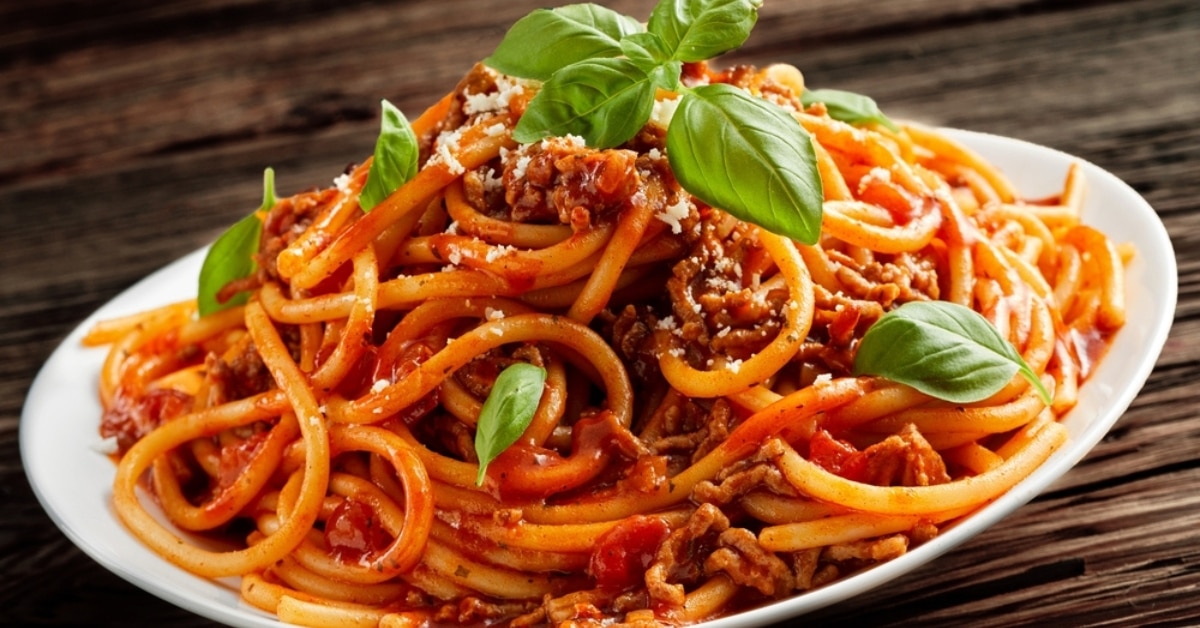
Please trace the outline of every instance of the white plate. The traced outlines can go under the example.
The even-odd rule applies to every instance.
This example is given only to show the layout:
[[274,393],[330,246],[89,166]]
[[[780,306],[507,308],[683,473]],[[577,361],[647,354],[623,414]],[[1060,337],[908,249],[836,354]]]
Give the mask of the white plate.
[[[111,507],[112,461],[92,448],[99,442],[97,384],[104,350],[82,348],[80,338],[97,321],[191,297],[204,251],[197,251],[155,272],[104,306],[75,329],[51,356],[31,387],[20,422],[20,446],[27,474],[42,505],[65,534],[88,555],[123,578],[161,598],[210,619],[238,626],[280,626],[275,618],[240,602],[236,579],[207,580],[178,569],[148,550],[125,530]],[[1082,389],[1079,405],[1063,420],[1071,439],[1040,468],[998,500],[923,545],[897,559],[812,592],[710,623],[709,627],[758,625],[783,620],[857,595],[912,570],[978,534],[1038,494],[1067,471],[1097,443],[1130,404],[1152,370],[1172,323],[1177,291],[1177,275],[1173,250],[1164,228],[1153,209],[1131,188],[1099,167],[1083,162],[1088,191],[1084,219],[1119,242],[1130,242],[1138,249],[1127,275],[1128,320],[1111,347],[1109,355]],[[1025,197],[1036,198],[1058,193],[1072,156],[1018,140],[954,130],[952,134],[1001,167]]]

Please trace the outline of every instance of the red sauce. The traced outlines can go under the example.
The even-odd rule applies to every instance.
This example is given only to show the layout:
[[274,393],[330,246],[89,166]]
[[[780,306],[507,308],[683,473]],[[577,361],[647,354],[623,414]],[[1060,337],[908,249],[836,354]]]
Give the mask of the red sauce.
[[865,471],[866,457],[850,443],[835,438],[825,430],[817,430],[809,441],[809,460],[815,464],[830,472],[845,478],[858,481],[862,479]]
[[[435,353],[429,343],[436,342],[428,337],[420,340],[406,341],[398,346],[386,344],[378,348],[368,347],[360,361],[361,369],[356,367],[356,372],[361,371],[361,376],[357,384],[357,396],[365,393],[376,381],[383,380],[393,383],[401,380],[415,371]],[[441,399],[436,388],[398,413],[395,418],[411,427],[438,407]]]
[[1103,357],[1109,346],[1109,337],[1098,330],[1092,329],[1081,331],[1077,329],[1070,329],[1069,335],[1076,355],[1080,364],[1080,379],[1086,379],[1097,362]]
[[153,389],[140,396],[133,394],[124,386],[116,391],[111,403],[102,415],[100,427],[100,435],[106,438],[115,436],[118,441],[119,452],[123,453],[151,431],[168,420],[184,414],[192,408],[193,399],[191,395],[172,389]]
[[324,534],[326,543],[334,557],[348,563],[362,563],[365,558],[382,551],[391,543],[392,539],[375,517],[373,510],[366,504],[351,497],[346,499],[336,507],[325,523]]
[[645,571],[653,560],[660,544],[665,540],[670,531],[665,521],[659,517],[636,515],[623,520],[599,538],[589,561],[588,572],[596,581],[598,588],[625,589],[634,587],[643,583]]
[[934,210],[925,199],[911,193],[894,183],[874,177],[868,176],[862,179],[859,185],[859,197],[862,201],[878,205],[886,209],[891,215],[897,225],[906,225],[910,222],[919,214],[923,214]]
[[242,474],[258,452],[269,435],[269,431],[261,431],[233,444],[227,445],[221,448],[218,482],[217,487],[218,491],[232,485]]

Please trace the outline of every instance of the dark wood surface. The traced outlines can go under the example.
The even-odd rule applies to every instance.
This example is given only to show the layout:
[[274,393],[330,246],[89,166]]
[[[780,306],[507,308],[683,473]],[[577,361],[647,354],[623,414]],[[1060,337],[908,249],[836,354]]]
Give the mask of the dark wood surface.
[[[20,625],[205,625],[209,623],[126,584],[75,549],[41,510],[24,475],[18,449],[19,415],[31,381],[51,350],[86,315],[145,274],[204,244],[259,202],[262,167],[273,165],[283,194],[330,181],[347,164],[371,153],[380,97],[415,113],[451,88],[473,62],[489,53],[510,23],[545,0],[416,0],[394,3],[335,0],[271,3],[254,0],[9,2],[0,2],[0,621]],[[1200,403],[1194,399],[1200,366],[1200,7],[1194,0],[1089,1],[1013,0],[767,0],[753,37],[737,58],[748,62],[787,61],[801,68],[810,84],[869,93],[893,116],[1020,137],[1085,157],[1125,179],[1157,209],[1173,240],[1179,264],[1180,297],[1172,334],[1149,382],[1106,440],[1049,491],[976,539],[884,588],[817,613],[816,619],[853,625],[1200,624]],[[613,7],[644,18],[649,0],[622,0]]]

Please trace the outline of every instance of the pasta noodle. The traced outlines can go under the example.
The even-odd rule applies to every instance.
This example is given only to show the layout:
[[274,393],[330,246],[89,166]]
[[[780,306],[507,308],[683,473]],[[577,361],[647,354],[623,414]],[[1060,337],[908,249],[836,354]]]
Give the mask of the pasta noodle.
[[[813,138],[825,197],[821,237],[809,246],[740,221],[684,192],[667,165],[662,124],[654,119],[619,149],[596,150],[569,136],[519,146],[511,134],[533,92],[481,65],[412,124],[422,152],[419,173],[366,214],[358,204],[372,161],[350,169],[333,186],[284,198],[264,210],[257,272],[236,286],[251,293],[248,303],[199,318],[191,301],[98,324],[84,342],[112,345],[100,377],[101,432],[120,446],[113,505],[130,532],[168,561],[203,577],[240,576],[244,600],[288,622],[308,625],[563,624],[574,621],[693,623],[800,593],[900,555],[1002,494],[1044,462],[1067,438],[1057,419],[1074,405],[1079,388],[1124,320],[1123,251],[1081,221],[1082,173],[1072,167],[1057,198],[1024,201],[996,168],[937,130],[916,126],[852,125],[833,118],[822,104],[802,105],[800,72],[786,66],[722,71],[691,63],[688,80],[731,84],[784,106]],[[879,377],[852,375],[856,347],[875,320],[906,302],[952,301],[981,313],[1008,339],[1053,397],[1050,405],[1020,376],[983,401],[957,405]],[[527,428],[490,464],[478,485],[480,413],[500,372],[516,362],[545,368],[543,392]]]

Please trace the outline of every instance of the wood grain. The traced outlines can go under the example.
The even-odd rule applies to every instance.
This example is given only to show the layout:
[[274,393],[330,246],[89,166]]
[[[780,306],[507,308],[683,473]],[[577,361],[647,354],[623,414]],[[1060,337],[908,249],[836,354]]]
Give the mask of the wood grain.
[[[406,2],[209,0],[159,2],[51,0],[37,3],[0,3],[0,448],[0,621],[17,625],[206,625],[210,623],[127,585],[76,550],[40,509],[24,476],[16,441],[22,402],[36,371],[62,337],[87,314],[144,275],[203,244],[259,202],[261,168],[274,166],[282,193],[325,183],[372,150],[380,97],[412,114],[431,103],[498,42],[506,26],[542,1],[412,0]],[[729,62],[789,61],[802,69],[810,85],[868,92],[893,116],[1008,135],[1051,146],[1093,161],[1127,181],[1155,207],[1171,235],[1179,265],[1179,302],[1167,346],[1142,394],[1103,442],[1049,491],[983,534],[921,569],[856,599],[819,611],[810,620],[860,625],[982,626],[1196,624],[1200,622],[1200,409],[1194,391],[1200,368],[1200,5],[1190,0],[975,0],[951,3],[933,0],[768,0],[750,43]],[[632,15],[647,16],[649,0],[623,0],[610,5]]]

